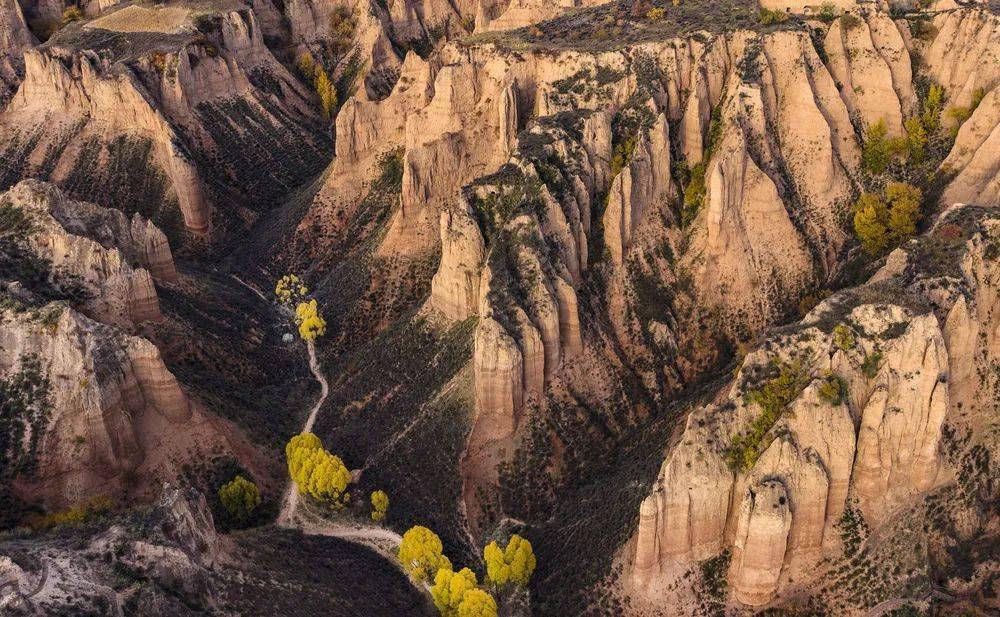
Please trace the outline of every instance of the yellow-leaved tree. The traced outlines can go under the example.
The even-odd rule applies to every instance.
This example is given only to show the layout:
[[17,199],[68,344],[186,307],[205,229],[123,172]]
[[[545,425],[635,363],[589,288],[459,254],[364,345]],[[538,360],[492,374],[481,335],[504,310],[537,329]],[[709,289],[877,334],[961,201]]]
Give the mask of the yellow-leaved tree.
[[483,556],[486,567],[486,582],[495,589],[500,590],[512,585],[522,587],[526,586],[536,567],[536,561],[531,544],[527,539],[515,534],[510,539],[505,549],[501,549],[495,541],[490,543],[485,547]]
[[443,547],[440,538],[431,530],[422,526],[414,526],[404,533],[398,552],[398,557],[404,570],[414,581],[421,582],[433,580],[438,570],[444,569],[451,570],[452,566],[450,561],[442,552]]
[[279,302],[286,304],[296,303],[307,297],[309,291],[302,280],[296,274],[290,274],[282,277],[277,283],[275,289],[275,294]]
[[309,496],[333,509],[341,509],[348,503],[350,496],[346,490],[352,479],[350,472],[340,458],[323,449],[319,438],[311,433],[302,433],[292,438],[286,446],[286,456],[290,477],[295,481],[300,494]]
[[457,617],[459,608],[466,593],[476,589],[477,585],[476,575],[468,568],[464,568],[458,572],[454,572],[449,568],[438,570],[434,577],[434,583],[430,590],[435,605],[442,617]]
[[306,341],[313,341],[317,338],[325,334],[326,323],[322,316],[319,314],[316,300],[313,299],[307,302],[300,302],[296,308],[295,320],[298,325],[300,337]]
[[497,603],[491,595],[479,588],[468,591],[464,595],[462,601],[458,607],[457,617],[497,617],[498,613]]
[[371,519],[376,522],[382,522],[386,517],[389,504],[389,499],[387,494],[381,490],[372,491],[370,498],[372,508]]
[[252,513],[261,504],[261,497],[260,492],[256,484],[239,475],[231,481],[221,486],[218,491],[220,501],[229,514],[240,524],[245,523]]

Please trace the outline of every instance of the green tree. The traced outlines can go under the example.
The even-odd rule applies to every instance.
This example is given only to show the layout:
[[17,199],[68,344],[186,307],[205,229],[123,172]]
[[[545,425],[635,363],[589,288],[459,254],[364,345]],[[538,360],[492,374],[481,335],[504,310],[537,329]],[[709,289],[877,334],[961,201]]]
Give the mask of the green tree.
[[384,521],[386,517],[389,504],[389,499],[387,494],[381,490],[377,490],[371,493],[370,499],[372,507],[371,518],[373,521],[378,522]]
[[936,131],[940,124],[940,115],[943,107],[944,97],[944,90],[942,86],[934,84],[929,87],[927,96],[924,101],[921,117],[923,126],[930,132]]
[[885,121],[881,118],[879,121],[866,127],[864,131],[862,151],[862,163],[865,169],[874,174],[881,174],[885,172],[891,159],[894,147],[891,141],[887,136],[888,132]]
[[888,229],[889,221],[889,216],[887,207],[881,198],[877,194],[864,193],[854,205],[854,227],[855,233],[865,252],[871,255],[877,255],[886,249],[889,243]]
[[492,596],[486,592],[480,589],[474,589],[465,593],[461,603],[458,608],[458,617],[497,617],[498,613],[498,608],[496,602]]
[[314,87],[316,92],[320,99],[324,116],[331,119],[338,104],[336,90],[333,84],[325,70],[318,64],[315,68],[315,76]]
[[468,592],[476,589],[477,584],[476,575],[469,568],[464,568],[457,573],[448,568],[438,570],[434,577],[434,583],[430,590],[434,603],[442,617],[457,617],[460,604]]
[[926,156],[926,148],[928,141],[927,133],[920,118],[914,116],[907,119],[903,124],[907,134],[906,140],[907,142],[907,154],[910,160],[916,163],[922,162]]
[[885,196],[889,209],[889,221],[888,225],[891,239],[894,243],[898,244],[913,237],[916,232],[916,225],[920,217],[920,202],[922,198],[921,190],[911,185],[897,182],[889,182],[885,190]]
[[442,552],[443,547],[440,538],[431,530],[422,526],[414,526],[404,533],[398,552],[398,558],[404,570],[414,581],[421,582],[433,580],[438,570],[445,569],[451,570],[451,562]]
[[484,561],[486,565],[486,580],[494,588],[501,589],[508,585],[523,587],[527,585],[536,567],[536,561],[530,541],[516,534],[510,538],[505,549],[501,549],[495,541],[488,544],[484,549]]
[[239,475],[231,481],[221,486],[218,491],[219,500],[232,518],[240,523],[244,523],[261,503],[261,497],[260,492],[256,484]]

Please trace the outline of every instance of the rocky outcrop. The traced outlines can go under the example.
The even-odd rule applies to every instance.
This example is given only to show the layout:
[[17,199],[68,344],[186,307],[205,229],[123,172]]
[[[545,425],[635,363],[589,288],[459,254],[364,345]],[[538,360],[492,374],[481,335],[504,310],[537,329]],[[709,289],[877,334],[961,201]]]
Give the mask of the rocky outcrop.
[[884,120],[890,135],[904,135],[903,120],[915,111],[916,98],[912,83],[912,71],[909,53],[896,24],[882,11],[867,9],[845,14],[833,22],[826,35],[824,45],[830,70],[851,113],[864,127]]
[[190,401],[163,362],[156,347],[146,339],[129,336],[109,326],[96,323],[72,309],[50,304],[40,310],[41,317],[6,312],[0,327],[0,372],[5,375],[18,370],[26,358],[37,358],[42,371],[52,385],[49,393],[51,408],[39,450],[40,457],[34,477],[24,482],[32,486],[32,496],[50,504],[76,503],[95,494],[118,494],[125,489],[126,476],[140,470],[138,477],[147,480],[172,477],[177,465],[195,452],[215,448],[228,449],[225,439]]
[[33,225],[30,243],[35,253],[46,260],[63,276],[69,276],[83,285],[88,295],[83,311],[102,322],[130,329],[143,322],[163,319],[150,270],[163,282],[177,282],[177,275],[166,238],[154,225],[135,213],[130,220],[120,212],[68,199],[54,185],[33,181],[23,181],[6,193],[4,199],[27,213]]
[[[322,131],[310,94],[268,51],[252,10],[242,9],[200,16],[201,32],[195,26],[193,13],[177,7],[131,7],[109,13],[85,25],[60,31],[44,45],[25,54],[25,79],[0,119],[0,147],[4,149],[3,182],[8,185],[27,175],[52,180],[74,197],[169,224],[168,233],[188,232],[204,237],[212,227],[213,207],[217,206],[220,231],[248,223],[278,195],[323,165],[330,143]],[[133,32],[135,23],[162,22],[162,31]],[[126,170],[140,181],[125,182],[117,170]],[[233,132],[233,126],[254,126],[253,130]]]
[[[642,503],[630,581],[637,596],[655,604],[665,582],[682,574],[685,566],[732,548],[729,578],[736,601],[754,606],[770,602],[777,595],[815,582],[820,559],[838,554],[841,516],[850,495],[872,528],[883,523],[949,477],[942,453],[942,434],[946,419],[960,408],[959,419],[984,413],[992,404],[970,394],[984,385],[973,366],[984,367],[994,353],[990,340],[968,338],[996,328],[996,264],[982,261],[982,247],[996,241],[998,226],[995,212],[961,205],[942,215],[931,236],[945,228],[961,234],[963,248],[946,272],[922,259],[924,243],[938,242],[933,236],[906,244],[868,286],[834,295],[806,316],[801,323],[775,334],[746,357],[732,385],[720,392],[712,403],[691,413],[680,441],[668,455],[651,494]],[[776,401],[776,377],[783,380],[787,401],[772,424],[760,426],[763,409],[757,401]],[[975,319],[969,315],[969,303],[977,307]]]
[[490,2],[481,0],[478,4],[478,9],[476,15],[476,31],[496,31],[516,29],[551,19],[569,10],[603,4],[608,0],[559,0],[555,2],[550,2],[535,0],[509,0],[505,2]]
[[5,105],[14,93],[23,76],[24,68],[23,53],[37,43],[28,28],[20,4],[17,0],[5,0],[0,5],[0,106]]
[[986,205],[1000,205],[1000,162],[997,155],[1000,150],[1000,81],[997,86],[985,95],[969,119],[959,128],[954,146],[942,165],[943,170],[957,173],[942,196],[942,201],[962,202],[977,201]]

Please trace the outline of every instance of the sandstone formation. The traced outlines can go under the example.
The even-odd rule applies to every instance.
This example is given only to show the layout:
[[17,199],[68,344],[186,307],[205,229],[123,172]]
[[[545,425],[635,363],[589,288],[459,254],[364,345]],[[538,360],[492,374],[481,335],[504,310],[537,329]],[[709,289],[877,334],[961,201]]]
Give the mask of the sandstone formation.
[[80,502],[96,494],[120,494],[124,489],[127,475],[141,468],[143,478],[170,478],[177,460],[185,460],[190,450],[225,446],[225,437],[187,397],[173,375],[167,370],[156,347],[146,339],[125,335],[111,326],[99,324],[71,309],[51,304],[40,309],[41,318],[7,312],[0,327],[0,373],[7,375],[19,369],[25,358],[36,357],[51,385],[49,394],[51,410],[43,436],[37,470],[30,483],[34,495],[53,505]]
[[[958,278],[936,271],[940,266],[922,261],[924,243],[936,242],[933,237],[917,240],[900,249],[868,286],[833,296],[807,315],[799,325],[773,336],[745,359],[735,380],[708,405],[691,413],[681,440],[665,461],[653,491],[642,503],[630,581],[637,594],[655,604],[663,582],[679,575],[684,564],[700,561],[732,546],[729,578],[736,601],[751,605],[767,604],[778,594],[815,580],[820,557],[836,555],[841,520],[849,494],[872,527],[882,523],[948,477],[942,454],[942,430],[949,416],[987,413],[992,386],[983,381],[983,369],[997,353],[991,336],[969,337],[997,330],[996,280],[999,262],[982,259],[984,246],[995,242],[1000,225],[995,212],[960,205],[943,214],[936,226],[963,226],[963,246],[953,266]],[[750,393],[766,386],[777,365],[799,371],[809,385],[800,391],[765,434],[759,454],[749,466],[726,464],[735,440],[762,411]],[[834,325],[852,332],[849,344],[834,342]],[[840,395],[831,396],[830,375],[838,377]],[[923,297],[904,301],[900,290]],[[964,409],[951,392],[962,392]],[[970,303],[978,317],[970,317]]]
[[[0,119],[0,140],[5,153],[3,184],[8,186],[26,175],[50,179],[73,196],[166,223],[174,234],[184,229],[201,237],[212,229],[212,203],[220,208],[219,223],[222,230],[251,222],[268,203],[322,163],[327,143],[308,92],[267,50],[253,12],[245,8],[217,13],[131,6],[81,25],[64,28],[40,48],[24,52],[25,78]],[[253,127],[247,131],[230,132],[231,124]],[[159,22],[154,31],[143,31],[143,23]],[[123,45],[126,40],[139,41],[130,48]],[[124,180],[127,172],[137,180]]]
[[3,196],[11,205],[21,208],[31,216],[34,227],[30,242],[36,254],[46,259],[62,275],[67,275],[82,283],[89,295],[84,310],[95,320],[129,329],[145,321],[159,321],[162,317],[151,271],[162,282],[177,282],[177,274],[166,238],[154,225],[137,214],[130,219],[120,212],[68,199],[54,185],[33,181],[22,181]]
[[16,0],[5,0],[0,7],[0,105],[5,105],[16,90],[24,73],[23,52],[35,44],[35,40],[26,23],[20,3]]

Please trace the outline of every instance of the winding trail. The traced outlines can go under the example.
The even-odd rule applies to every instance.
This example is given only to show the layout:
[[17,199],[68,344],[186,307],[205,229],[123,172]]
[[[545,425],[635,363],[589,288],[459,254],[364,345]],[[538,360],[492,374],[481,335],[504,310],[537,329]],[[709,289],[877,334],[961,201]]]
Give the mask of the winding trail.
[[[395,562],[395,551],[402,539],[400,535],[390,529],[358,523],[335,522],[318,519],[305,520],[304,516],[296,516],[299,504],[299,494],[293,481],[289,479],[283,495],[281,507],[275,524],[280,528],[298,529],[307,535],[320,535],[334,537],[361,544],[373,549],[391,561]],[[301,432],[311,432],[318,414],[329,394],[330,387],[317,358],[314,341],[307,341],[307,345],[310,371],[321,387],[320,395],[309,412]],[[256,287],[235,274],[229,273],[232,279],[252,292],[269,305],[272,301]],[[291,310],[282,306],[282,311],[291,316]]]
[[[310,371],[321,386],[321,392],[317,401],[311,409],[301,432],[310,432],[318,414],[329,393],[329,384],[322,372],[316,355],[314,341],[307,341]],[[279,527],[294,527],[293,518],[298,505],[299,496],[294,483],[290,478],[282,500],[282,505],[276,523]]]

